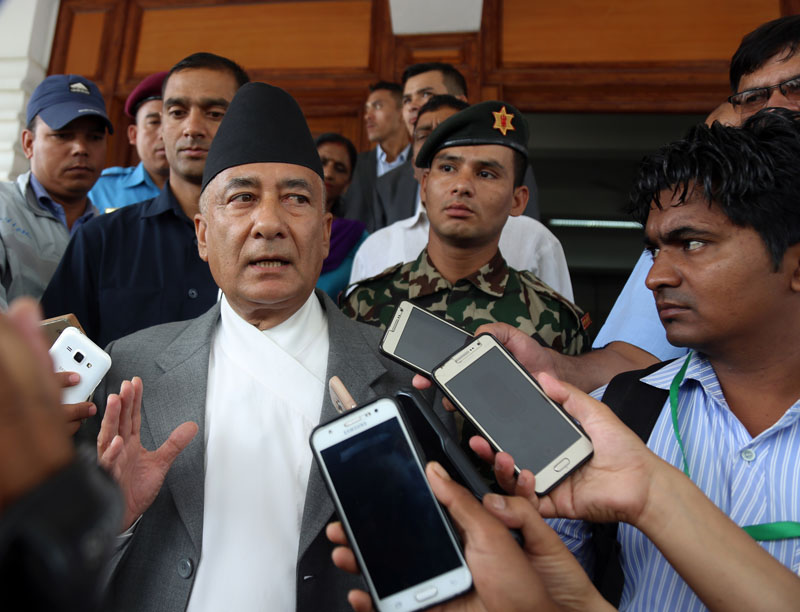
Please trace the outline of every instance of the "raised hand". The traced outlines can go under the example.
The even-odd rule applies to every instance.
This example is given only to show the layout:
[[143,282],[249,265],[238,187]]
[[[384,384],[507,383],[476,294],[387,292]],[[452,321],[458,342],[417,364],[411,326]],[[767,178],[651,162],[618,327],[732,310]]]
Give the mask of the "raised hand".
[[123,382],[119,394],[109,395],[97,442],[98,460],[116,479],[124,495],[126,505],[122,529],[127,529],[154,501],[174,460],[196,435],[198,428],[196,423],[186,422],[177,427],[157,450],[149,451],[142,446],[140,436],[143,384],[138,376]]
[[39,328],[40,312],[38,304],[30,298],[20,298],[12,303],[7,314],[0,314],[0,514],[5,507],[51,474],[65,466],[74,456],[74,448],[59,413],[59,389],[45,341]]

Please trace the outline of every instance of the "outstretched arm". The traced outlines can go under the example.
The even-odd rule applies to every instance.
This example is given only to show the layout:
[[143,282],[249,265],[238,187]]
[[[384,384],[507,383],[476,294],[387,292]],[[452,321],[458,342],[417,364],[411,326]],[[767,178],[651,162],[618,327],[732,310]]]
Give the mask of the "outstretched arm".
[[[592,439],[595,453],[591,460],[550,493],[539,500],[541,515],[589,520],[597,522],[620,521],[632,524],[648,537],[703,602],[713,610],[770,609],[791,609],[800,599],[800,579],[770,555],[719,509],[681,472],[652,453],[639,438],[618,419],[608,407],[576,389],[541,372],[537,377],[545,391],[579,421]],[[495,465],[498,481],[508,486],[513,482],[513,460],[508,454],[497,454]],[[532,474],[523,471],[515,486],[517,494],[535,499]],[[492,458],[486,441],[474,438],[470,443],[485,459]],[[711,566],[715,569],[713,579],[708,578]]]

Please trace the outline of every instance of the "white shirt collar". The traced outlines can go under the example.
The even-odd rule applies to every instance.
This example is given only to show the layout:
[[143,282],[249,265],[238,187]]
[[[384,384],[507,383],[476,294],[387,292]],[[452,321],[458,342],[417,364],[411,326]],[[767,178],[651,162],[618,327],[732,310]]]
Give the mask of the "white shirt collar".
[[[327,320],[319,300],[313,291],[301,308],[285,321],[275,327],[259,332],[274,342],[277,346],[296,359],[300,359],[307,347],[322,333],[327,332]],[[221,315],[222,323],[234,334],[244,339],[252,335],[253,330],[258,331],[256,327],[247,322],[237,313],[232,308],[223,293],[221,301]]]

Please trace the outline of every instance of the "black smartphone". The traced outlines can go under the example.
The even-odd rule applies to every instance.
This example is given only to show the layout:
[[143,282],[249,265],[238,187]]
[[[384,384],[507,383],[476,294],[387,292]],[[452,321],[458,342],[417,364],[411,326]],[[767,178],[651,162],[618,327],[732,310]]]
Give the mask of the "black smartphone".
[[385,331],[379,346],[380,351],[385,355],[423,375],[430,376],[433,368],[449,355],[463,346],[473,338],[470,333],[415,305],[408,301],[403,301],[398,306],[390,324]]
[[442,465],[455,481],[469,490],[479,499],[491,491],[458,443],[426,401],[414,390],[401,389],[394,394],[406,421],[411,428],[419,445],[419,452],[424,463],[435,460]]
[[454,532],[430,488],[408,428],[395,401],[389,398],[383,398],[349,411],[328,423],[316,426],[310,439],[312,450],[378,611],[420,610],[462,594],[471,587],[472,579]]
[[592,456],[593,448],[590,439],[580,426],[562,407],[547,396],[536,381],[514,358],[497,339],[488,334],[481,334],[461,350],[456,352],[433,371],[433,379],[459,410],[479,431],[497,451],[508,451],[514,458],[516,471],[526,468],[532,471],[536,477],[535,491],[540,495],[545,494]]

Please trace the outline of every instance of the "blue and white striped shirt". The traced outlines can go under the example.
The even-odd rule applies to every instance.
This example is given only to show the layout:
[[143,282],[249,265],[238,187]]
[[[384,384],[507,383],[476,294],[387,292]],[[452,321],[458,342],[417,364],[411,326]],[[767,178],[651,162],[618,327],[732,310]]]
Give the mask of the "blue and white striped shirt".
[[[794,403],[774,425],[753,438],[729,409],[712,365],[701,355],[694,354],[679,390],[678,421],[692,480],[718,507],[740,526],[782,521],[800,521],[800,400]],[[644,534],[627,524],[620,524],[618,535],[622,550],[622,565],[626,580],[619,609],[630,610],[705,610],[702,603]],[[672,426],[668,400],[648,440],[648,448],[682,471],[682,457]],[[584,567],[591,570],[593,562],[588,530],[585,524],[577,521],[558,520],[551,523]],[[795,573],[800,573],[800,538],[760,543],[770,554]],[[667,389],[685,360],[678,359],[641,380],[657,388]],[[604,388],[592,393],[600,398]],[[713,568],[709,568],[709,579],[713,581]]]

